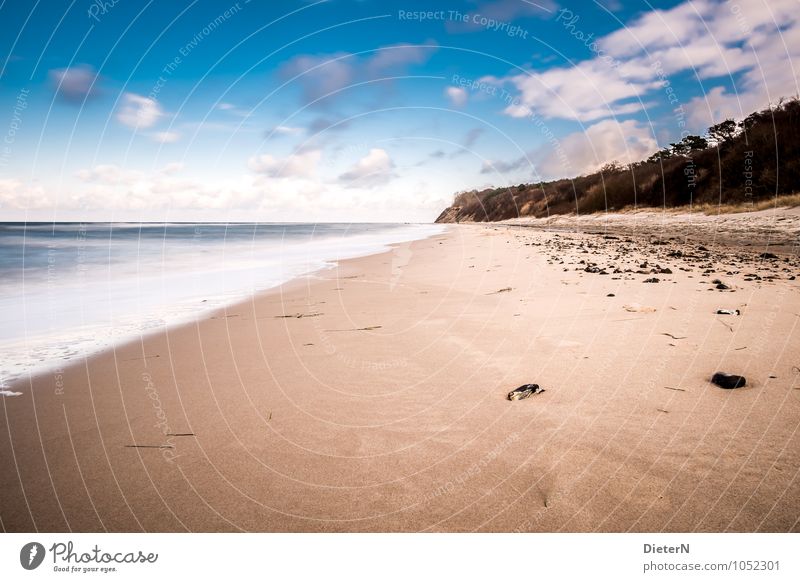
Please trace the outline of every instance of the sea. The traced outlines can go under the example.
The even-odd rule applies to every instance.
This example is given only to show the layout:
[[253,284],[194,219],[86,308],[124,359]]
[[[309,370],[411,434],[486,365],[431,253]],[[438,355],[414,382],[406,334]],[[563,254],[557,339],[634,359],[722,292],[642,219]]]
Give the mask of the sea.
[[335,265],[337,261],[382,252],[392,244],[425,238],[443,232],[444,226],[429,224],[386,224],[190,223],[0,223],[0,391],[6,396],[18,394],[7,389],[10,383],[22,377],[62,367],[77,359],[158,330],[204,317],[207,313],[298,277]]

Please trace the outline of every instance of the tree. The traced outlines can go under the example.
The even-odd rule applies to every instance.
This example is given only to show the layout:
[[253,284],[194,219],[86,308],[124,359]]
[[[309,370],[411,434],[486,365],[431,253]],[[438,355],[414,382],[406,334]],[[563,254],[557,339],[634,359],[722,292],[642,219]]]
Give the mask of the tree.
[[708,130],[708,135],[716,145],[720,147],[725,145],[733,139],[737,132],[737,123],[732,119],[727,119],[717,124],[711,126]]
[[668,148],[663,148],[646,159],[646,162],[651,163],[657,163],[661,161],[665,160],[673,156],[672,150]]
[[739,122],[739,126],[742,130],[749,131],[758,124],[765,122],[771,122],[772,113],[772,109],[766,109],[764,110],[755,112],[749,115],[743,120]]
[[602,166],[599,171],[604,174],[611,174],[623,171],[625,168],[621,163],[616,160],[607,163]]
[[694,151],[698,151],[706,149],[708,147],[708,143],[706,139],[700,136],[694,135],[688,135],[679,142],[670,144],[675,155],[689,156]]

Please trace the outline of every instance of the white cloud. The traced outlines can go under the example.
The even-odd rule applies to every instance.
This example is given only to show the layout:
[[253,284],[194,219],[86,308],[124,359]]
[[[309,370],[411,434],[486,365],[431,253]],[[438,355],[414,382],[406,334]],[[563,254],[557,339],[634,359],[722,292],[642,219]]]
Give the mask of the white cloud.
[[624,27],[598,40],[599,46],[617,57],[637,57],[647,52],[653,60],[661,57],[664,51],[681,47],[687,49],[687,58],[694,63],[696,55],[702,58],[703,47],[696,54],[694,49],[712,44],[718,46],[720,57],[730,47],[749,40],[752,34],[766,32],[777,37],[777,26],[784,29],[797,23],[797,0],[753,0],[737,3],[714,0],[695,0],[686,2],[667,10],[655,10],[646,13]]
[[371,148],[369,153],[353,165],[350,169],[339,176],[339,180],[347,187],[362,188],[384,183],[390,180],[393,174],[394,164],[387,152],[383,149],[379,148]]
[[[756,1],[741,6],[740,12],[717,19],[710,24],[719,34],[734,41],[744,40],[743,51],[753,55],[754,63],[741,74],[733,90],[720,86],[715,86],[708,90],[705,95],[693,98],[685,108],[691,125],[696,129],[703,129],[728,117],[740,119],[757,109],[761,109],[783,97],[797,95],[800,91],[797,74],[800,69],[800,21],[796,1],[775,0],[767,5]],[[776,30],[776,23],[780,25],[780,30]]]
[[486,0],[481,2],[472,10],[468,14],[465,22],[461,20],[446,21],[446,29],[451,32],[461,32],[481,30],[486,28],[482,23],[484,19],[510,23],[519,18],[529,17],[548,18],[552,16],[557,6],[553,0]]
[[[398,179],[387,183],[379,180],[380,189],[350,187],[334,179],[326,182],[319,178],[294,176],[276,177],[261,173],[244,173],[240,175],[198,176],[194,173],[178,174],[181,164],[173,163],[147,173],[116,167],[86,169],[86,177],[96,181],[60,180],[46,186],[14,180],[0,179],[0,205],[8,217],[48,220],[55,214],[66,220],[164,220],[169,210],[169,219],[195,220],[200,219],[226,220],[343,221],[356,219],[388,222],[400,220],[428,221],[434,218],[449,201],[453,178],[445,175],[429,175],[427,181]],[[381,155],[372,154],[377,164],[373,170],[391,166]],[[356,186],[369,186],[373,184],[368,174]],[[358,168],[368,172],[369,163],[365,162]]]
[[451,86],[445,89],[445,94],[450,101],[451,105],[455,107],[461,107],[466,104],[467,100],[467,91],[463,88]]
[[[406,44],[399,44],[377,48],[370,56],[359,56],[344,51],[326,55],[300,55],[293,58],[281,67],[280,74],[283,78],[299,85],[307,101],[314,101],[335,93],[354,83],[402,74],[409,65],[425,63],[433,51],[432,47]],[[425,44],[435,44],[431,41]]]
[[88,169],[83,169],[76,172],[76,176],[83,182],[107,185],[133,184],[140,180],[143,176],[140,172],[123,168],[113,164],[100,164]]
[[557,147],[549,147],[530,158],[538,161],[538,168],[543,176],[551,178],[577,175],[597,170],[605,164],[615,160],[624,164],[641,160],[658,149],[658,145],[649,126],[634,120],[619,121],[607,119],[590,126],[584,131],[572,133],[561,139]]
[[187,132],[203,132],[208,131],[226,133],[257,133],[261,132],[258,128],[252,125],[236,121],[230,122],[213,122],[206,120],[184,122],[180,124],[180,128]]
[[755,0],[745,3],[734,3],[715,0],[697,0],[683,3],[667,10],[653,10],[636,19],[624,27],[595,41],[588,48],[596,51],[597,57],[573,65],[497,79],[486,77],[490,81],[515,85],[519,93],[519,101],[508,105],[504,111],[508,116],[521,117],[534,113],[546,117],[591,121],[613,116],[633,113],[646,107],[640,100],[666,102],[661,74],[674,83],[673,75],[689,72],[702,80],[721,78],[734,79],[736,86],[736,95],[712,84],[708,97],[692,97],[690,85],[675,88],[680,103],[689,104],[689,118],[701,126],[692,130],[701,130],[719,119],[716,110],[738,118],[780,97],[798,93],[797,71],[800,57],[800,26],[796,0]]
[[220,102],[214,107],[218,110],[244,118],[250,117],[251,112],[243,109],[238,108],[237,106],[231,103],[225,102]]
[[302,55],[295,57],[283,66],[281,70],[282,76],[287,79],[297,78],[294,82],[298,83],[302,88],[307,101],[313,101],[343,88],[351,83],[355,75],[355,69],[350,61],[354,58],[350,53],[340,52],[334,54],[322,56]]
[[[365,62],[366,71],[369,77],[377,78],[394,74],[402,74],[409,65],[422,64],[428,60],[434,49],[430,47],[403,43],[378,48]],[[434,45],[435,41],[427,41],[425,45]]]
[[658,149],[657,143],[649,126],[633,120],[619,121],[608,119],[597,122],[582,131],[575,132],[510,161],[484,160],[480,173],[500,176],[513,181],[522,179],[549,180],[575,176],[595,171],[608,162],[617,161],[625,164],[641,160]]
[[[568,68],[554,68],[541,73],[519,74],[499,81],[512,83],[519,91],[518,102],[508,105],[504,112],[511,117],[523,117],[535,113],[544,117],[589,121],[620,114],[634,112],[643,108],[638,99],[644,96],[646,92],[659,86],[658,81],[631,82],[621,77],[608,62],[596,58]],[[636,101],[625,103],[620,102],[632,99]],[[488,81],[498,81],[487,76]]]
[[535,165],[532,159],[527,156],[522,156],[508,163],[501,160],[483,160],[480,172],[482,174],[498,174],[502,175],[524,169],[531,171],[535,171]]
[[181,135],[179,133],[170,131],[164,131],[153,134],[153,140],[160,143],[172,143],[176,142],[180,139]]
[[685,2],[667,10],[654,10],[646,13],[631,23],[598,40],[598,45],[617,57],[630,57],[646,51],[650,53],[665,48],[683,45],[704,34],[704,21],[712,16],[715,9],[713,3],[708,0],[696,0],[692,2]]
[[156,100],[133,93],[125,93],[122,98],[123,102],[117,112],[117,119],[125,125],[133,129],[141,129],[153,126],[159,119],[165,115],[160,105]]
[[251,157],[248,163],[248,167],[254,172],[272,177],[313,177],[316,173],[317,167],[321,158],[321,151],[316,149],[309,150],[292,154],[284,158],[278,158],[270,154],[265,154],[258,156]]
[[185,166],[182,162],[172,162],[165,165],[160,171],[162,174],[166,174],[168,175],[177,173],[183,170]]
[[461,147],[452,151],[448,157],[451,159],[464,155],[475,153],[474,148],[475,145],[480,138],[485,132],[485,129],[481,127],[476,127],[467,131],[465,135],[462,139],[459,144]]
[[82,183],[75,188],[65,184],[55,190],[59,210],[82,209],[128,211],[175,209],[205,210],[210,209],[244,209],[258,205],[261,194],[243,178],[230,178],[219,184],[200,179],[175,177],[184,167],[182,163],[172,162],[153,172],[149,173],[123,168],[112,164],[100,165],[80,171],[76,175]]
[[49,71],[49,75],[50,81],[58,95],[65,100],[74,103],[80,103],[97,93],[97,88],[96,84],[98,77],[97,73],[94,68],[88,65],[78,65],[76,66],[53,70]]
[[296,135],[304,132],[304,129],[301,127],[288,126],[282,125],[278,125],[267,133],[274,133],[282,135]]
[[196,191],[202,192],[203,188],[195,181],[187,179],[177,179],[165,176],[155,176],[148,184],[149,191],[155,194],[176,194],[186,192],[190,193]]
[[617,0],[602,0],[598,2],[598,3],[609,11],[614,12],[622,11],[624,7],[621,1]]
[[28,210],[47,209],[53,207],[53,202],[47,195],[44,189],[40,184],[30,183],[24,183],[16,179],[0,179],[0,208],[18,210]]
[[307,129],[309,133],[314,134],[329,132],[341,131],[348,128],[350,125],[350,120],[344,119],[331,119],[324,117],[319,117],[314,119],[308,124]]

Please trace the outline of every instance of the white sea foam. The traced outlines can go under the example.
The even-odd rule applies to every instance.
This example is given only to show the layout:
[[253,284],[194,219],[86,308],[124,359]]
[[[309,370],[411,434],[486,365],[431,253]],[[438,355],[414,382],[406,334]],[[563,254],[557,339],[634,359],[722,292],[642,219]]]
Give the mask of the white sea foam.
[[442,232],[443,227],[436,225],[242,225],[163,225],[143,229],[129,225],[55,225],[24,228],[0,226],[0,257],[3,277],[0,286],[0,379],[10,381],[29,374],[58,369],[78,359],[168,326],[188,322],[219,308],[308,273],[334,265],[336,261],[381,252],[391,244],[423,238]]

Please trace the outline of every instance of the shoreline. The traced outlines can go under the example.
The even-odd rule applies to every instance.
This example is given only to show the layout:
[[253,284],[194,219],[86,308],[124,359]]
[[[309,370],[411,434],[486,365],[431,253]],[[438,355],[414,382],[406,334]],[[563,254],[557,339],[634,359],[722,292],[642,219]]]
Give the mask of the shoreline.
[[[692,241],[645,245],[603,235],[507,228],[501,224],[451,225],[445,233],[397,245],[383,253],[348,260],[217,311],[214,316],[103,353],[65,371],[60,389],[49,374],[32,380],[23,396],[3,399],[0,456],[4,492],[0,512],[7,531],[659,531],[800,531],[800,374],[793,371],[800,348],[800,288],[784,268],[798,273],[797,257],[751,265],[736,248],[699,252]],[[723,391],[707,381],[718,368],[748,376],[748,387]],[[506,401],[506,392],[528,381],[540,384],[546,392],[518,402]],[[740,317],[713,315],[718,306],[742,308]],[[720,277],[728,290],[713,289],[711,279]]]
[[[226,291],[224,295],[215,295],[211,292],[201,300],[184,298],[176,304],[156,306],[136,320],[130,319],[113,328],[108,324],[89,324],[90,330],[77,335],[67,330],[53,330],[27,338],[25,343],[4,343],[2,347],[8,361],[16,357],[25,361],[21,370],[0,379],[0,388],[13,394],[13,387],[27,382],[29,378],[53,373],[114,350],[124,345],[136,342],[169,329],[192,324],[217,315],[217,311],[232,307],[240,303],[245,303],[262,294],[272,292],[284,285],[335,267],[338,262],[386,252],[395,245],[408,240],[404,235],[398,242],[373,242],[374,248],[355,250],[346,246],[353,241],[342,237],[343,256],[339,258],[317,258],[317,265],[309,266],[310,270],[288,275],[287,279],[267,287],[249,290]],[[51,354],[51,360],[32,363],[26,361],[33,358],[32,352],[41,351],[45,346],[50,346],[51,351],[60,348],[60,354]],[[446,229],[446,225],[414,223],[406,225],[378,225],[397,227],[424,227]],[[90,340],[90,331],[103,338]],[[149,321],[162,320],[160,324],[147,326]],[[205,275],[214,278],[218,273],[210,272]],[[51,312],[55,302],[52,298],[49,303]],[[422,239],[437,234],[423,234]],[[367,233],[355,235],[357,239]],[[48,285],[47,291],[52,294],[52,290]]]

